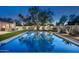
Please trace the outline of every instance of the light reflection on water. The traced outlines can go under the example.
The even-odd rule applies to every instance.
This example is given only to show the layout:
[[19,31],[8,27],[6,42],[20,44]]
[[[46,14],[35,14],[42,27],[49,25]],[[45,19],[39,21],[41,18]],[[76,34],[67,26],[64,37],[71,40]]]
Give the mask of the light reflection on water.
[[[52,34],[46,33],[39,33],[37,36],[37,33],[31,33],[30,37],[29,34],[26,38],[20,39],[19,40],[21,43],[22,41],[24,45],[25,44],[27,47],[28,45],[28,51],[31,52],[51,52],[53,49],[53,44],[52,46],[53,40],[53,39],[51,35]],[[50,38],[50,36],[51,36],[51,37]]]
[[10,52],[79,52],[79,47],[73,44],[66,40],[60,38],[54,35],[52,34],[54,33],[44,32],[26,32],[26,34],[23,34],[25,35],[18,37],[20,38],[15,39],[8,43],[0,47],[0,50],[8,50]]

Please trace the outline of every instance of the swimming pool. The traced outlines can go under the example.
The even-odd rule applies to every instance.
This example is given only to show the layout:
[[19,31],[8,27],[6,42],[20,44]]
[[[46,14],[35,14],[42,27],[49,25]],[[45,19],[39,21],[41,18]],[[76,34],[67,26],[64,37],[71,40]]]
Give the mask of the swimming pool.
[[19,37],[14,39],[11,41],[2,46],[0,46],[0,52],[79,52],[79,46],[77,46],[73,44],[68,41],[56,36],[52,33],[50,32],[51,33],[47,32],[35,32],[29,31],[31,32],[27,32]]

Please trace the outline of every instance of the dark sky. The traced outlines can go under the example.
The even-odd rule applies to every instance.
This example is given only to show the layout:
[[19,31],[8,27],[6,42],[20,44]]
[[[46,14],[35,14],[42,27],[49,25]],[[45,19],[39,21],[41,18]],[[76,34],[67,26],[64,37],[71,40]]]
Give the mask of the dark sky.
[[[28,8],[30,8],[30,6],[0,6],[0,17],[9,17],[14,19],[18,19],[18,14],[21,13],[26,16],[28,15]],[[72,7],[74,6],[41,6],[39,7],[45,10],[49,8],[54,12],[54,20],[56,20],[56,21],[63,15],[77,14],[78,16],[79,12],[79,7],[77,6]]]

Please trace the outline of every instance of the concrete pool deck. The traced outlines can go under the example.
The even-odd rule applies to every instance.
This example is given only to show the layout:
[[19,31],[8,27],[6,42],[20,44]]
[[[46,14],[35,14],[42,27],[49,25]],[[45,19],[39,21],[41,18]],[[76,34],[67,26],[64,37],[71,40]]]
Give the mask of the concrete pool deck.
[[68,40],[68,41],[73,43],[79,46],[79,37],[77,37],[66,34],[54,33],[55,35],[66,40]]

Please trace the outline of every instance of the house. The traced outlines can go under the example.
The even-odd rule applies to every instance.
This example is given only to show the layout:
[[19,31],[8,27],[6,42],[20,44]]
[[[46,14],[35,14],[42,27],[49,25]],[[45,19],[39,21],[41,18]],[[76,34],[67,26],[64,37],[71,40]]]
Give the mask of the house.
[[16,23],[13,21],[8,21],[0,19],[0,31],[13,31],[16,27]]

